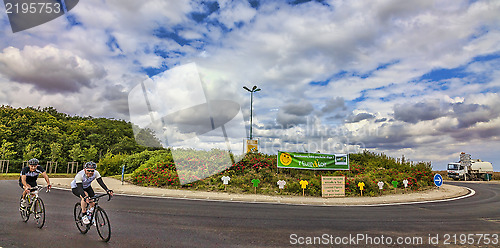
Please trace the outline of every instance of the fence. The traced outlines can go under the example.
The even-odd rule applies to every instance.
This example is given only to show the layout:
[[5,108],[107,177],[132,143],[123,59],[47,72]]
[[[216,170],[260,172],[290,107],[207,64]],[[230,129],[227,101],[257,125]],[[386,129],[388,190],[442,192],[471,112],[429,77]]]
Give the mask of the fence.
[[9,160],[0,160],[0,173],[3,173],[5,167],[5,174],[7,174],[9,169]]

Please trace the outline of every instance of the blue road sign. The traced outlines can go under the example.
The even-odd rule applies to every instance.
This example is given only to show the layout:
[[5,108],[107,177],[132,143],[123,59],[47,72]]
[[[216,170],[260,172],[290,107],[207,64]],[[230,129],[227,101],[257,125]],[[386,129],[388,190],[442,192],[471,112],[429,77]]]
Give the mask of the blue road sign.
[[438,187],[442,186],[443,182],[443,179],[441,175],[439,174],[435,174],[434,178],[434,182],[437,187]]
[[123,165],[122,170],[121,181],[123,185],[124,178],[125,166],[125,165]]

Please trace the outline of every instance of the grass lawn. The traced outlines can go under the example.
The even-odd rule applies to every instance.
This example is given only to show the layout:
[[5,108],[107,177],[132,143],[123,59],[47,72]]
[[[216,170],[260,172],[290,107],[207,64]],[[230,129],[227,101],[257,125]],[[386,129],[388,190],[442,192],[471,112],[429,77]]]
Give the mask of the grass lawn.
[[[19,173],[10,173],[4,174],[6,173],[1,173],[0,176],[0,180],[18,180],[20,175]],[[76,174],[57,173],[52,173],[54,174],[48,174],[49,178],[70,178],[75,177]],[[39,178],[44,178],[40,176],[39,176]]]

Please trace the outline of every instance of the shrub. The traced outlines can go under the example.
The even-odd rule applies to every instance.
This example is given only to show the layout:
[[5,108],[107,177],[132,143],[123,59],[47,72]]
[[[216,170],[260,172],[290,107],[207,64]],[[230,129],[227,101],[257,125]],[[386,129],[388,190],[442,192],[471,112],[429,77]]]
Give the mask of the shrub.
[[158,187],[167,186],[179,186],[179,179],[177,173],[176,173],[174,164],[170,162],[165,163],[158,163],[151,167],[136,170],[132,175],[131,178],[132,183],[143,186],[154,186]]
[[98,170],[102,176],[106,176],[117,175],[121,174],[124,159],[125,159],[127,155],[121,154],[113,154],[109,152],[108,152],[103,158],[99,160],[98,166]]
[[[377,182],[384,181],[383,193],[393,193],[393,187],[391,183],[394,180],[399,182],[398,188],[404,187],[402,181],[406,178],[409,182],[409,188],[413,190],[419,190],[427,187],[433,183],[433,174],[429,163],[415,163],[398,161],[381,154],[366,152],[350,155],[350,169],[339,171],[321,171],[286,169],[276,169],[276,156],[257,153],[246,154],[242,157],[236,157],[237,162],[227,169],[227,155],[222,151],[216,149],[209,151],[199,151],[187,149],[174,150],[177,169],[182,168],[184,178],[180,178],[176,175],[172,176],[175,169],[173,162],[167,161],[173,157],[161,153],[153,156],[133,173],[133,182],[142,185],[180,185],[179,181],[193,182],[182,186],[186,188],[216,191],[224,191],[224,186],[221,180],[222,175],[230,176],[231,180],[227,188],[227,192],[242,193],[254,193],[254,188],[251,182],[252,179],[259,179],[260,183],[257,192],[264,194],[277,194],[302,195],[302,188],[298,181],[306,179],[309,183],[304,193],[311,196],[321,196],[321,176],[345,176],[345,196],[360,196],[360,191],[358,185],[359,181],[365,183],[363,196],[375,196],[380,194]],[[286,183],[284,190],[279,191],[276,181],[285,179]],[[169,163],[169,170],[165,172],[157,167],[164,163]],[[169,173],[167,179],[154,173]],[[152,182],[144,182],[148,177]],[[177,180],[174,184],[172,180]]]
[[[169,150],[159,150],[153,151],[145,150],[145,151],[131,155],[126,157],[123,162],[126,166],[125,169],[125,173],[131,173],[133,172],[142,165],[144,164],[153,157],[157,158],[161,157],[167,159],[154,159],[157,160],[162,160],[170,162],[173,162],[168,159],[170,152]],[[152,166],[152,165],[160,161],[153,161],[155,162],[153,162],[147,164]],[[170,157],[171,159],[171,154]]]

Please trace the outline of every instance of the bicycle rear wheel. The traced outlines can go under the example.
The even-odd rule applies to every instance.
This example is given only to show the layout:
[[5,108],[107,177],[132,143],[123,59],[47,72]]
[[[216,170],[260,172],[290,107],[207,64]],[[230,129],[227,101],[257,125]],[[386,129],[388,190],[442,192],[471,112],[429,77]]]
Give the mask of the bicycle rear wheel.
[[81,205],[79,202],[75,204],[74,211],[74,219],[77,227],[82,234],[86,234],[88,231],[90,227],[91,226],[83,224],[82,217],[82,210]]
[[98,207],[97,208],[94,217],[95,219],[98,232],[99,235],[103,241],[107,242],[110,240],[111,232],[111,228],[108,217],[106,213],[102,208]]
[[35,207],[35,216],[34,216],[36,224],[39,227],[37,228],[42,228],[45,223],[45,206],[41,198],[37,198],[35,202],[34,201]]
[[23,207],[21,203],[22,199],[21,197],[20,202],[20,209],[19,207],[20,212],[23,222],[27,222],[29,218],[30,214],[28,208],[30,207]]

